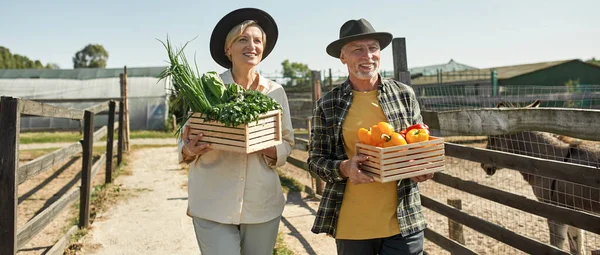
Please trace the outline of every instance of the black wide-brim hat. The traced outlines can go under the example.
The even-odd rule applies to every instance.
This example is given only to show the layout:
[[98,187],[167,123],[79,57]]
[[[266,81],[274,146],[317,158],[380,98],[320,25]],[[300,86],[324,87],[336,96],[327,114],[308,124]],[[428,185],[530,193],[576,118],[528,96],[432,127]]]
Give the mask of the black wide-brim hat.
[[378,40],[380,45],[380,49],[382,50],[390,44],[394,36],[390,33],[384,32],[376,32],[372,26],[367,20],[363,19],[359,19],[357,20],[350,20],[343,24],[340,30],[339,39],[331,43],[327,46],[326,51],[329,55],[336,58],[340,57],[342,47],[346,44],[353,41],[357,40],[368,39],[373,39]]
[[275,20],[269,14],[262,10],[254,8],[242,8],[233,11],[224,16],[216,25],[212,33],[210,40],[210,50],[212,58],[220,65],[226,68],[232,68],[232,63],[225,54],[224,49],[227,34],[231,31],[232,28],[247,20],[254,20],[263,30],[266,36],[266,45],[264,45],[262,57],[261,61],[265,59],[272,51],[276,43],[278,36],[278,29]]

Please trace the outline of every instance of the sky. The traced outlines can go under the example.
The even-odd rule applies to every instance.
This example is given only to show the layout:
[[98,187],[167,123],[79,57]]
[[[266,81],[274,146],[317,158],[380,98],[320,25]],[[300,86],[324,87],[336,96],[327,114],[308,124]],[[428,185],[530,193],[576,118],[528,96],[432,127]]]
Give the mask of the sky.
[[[520,0],[492,1],[472,0],[436,1],[424,0],[344,1],[338,0],[306,1],[244,1],[174,0],[168,1],[146,0],[107,0],[101,1],[69,0],[37,1],[3,0],[0,4],[0,46],[6,47],[13,53],[46,63],[55,63],[65,70],[73,68],[72,56],[88,44],[102,44],[109,53],[107,68],[162,66],[167,65],[167,52],[159,41],[169,37],[174,45],[181,45],[193,39],[186,49],[186,56],[196,59],[200,71],[224,71],[210,56],[208,44],[212,30],[220,18],[234,9],[245,7],[261,8],[271,14],[278,24],[279,39],[272,53],[258,66],[258,70],[267,74],[281,71],[281,64],[285,59],[306,64],[313,70],[332,69],[334,73],[347,73],[340,61],[326,54],[325,47],[338,38],[341,25],[348,20],[366,18],[377,31],[390,32],[397,38],[406,38],[408,68],[446,63],[450,60],[481,68],[559,60],[600,58],[600,1],[596,0]],[[381,69],[393,70],[391,45],[382,51]]]

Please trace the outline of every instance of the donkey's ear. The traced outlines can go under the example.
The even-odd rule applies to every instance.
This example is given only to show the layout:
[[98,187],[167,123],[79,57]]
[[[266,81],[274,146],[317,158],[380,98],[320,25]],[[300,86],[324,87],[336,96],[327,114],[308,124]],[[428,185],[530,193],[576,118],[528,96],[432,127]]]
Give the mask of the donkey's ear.
[[534,108],[539,107],[540,103],[541,105],[541,100],[537,99],[539,100],[536,100],[529,105],[525,106],[528,108]]

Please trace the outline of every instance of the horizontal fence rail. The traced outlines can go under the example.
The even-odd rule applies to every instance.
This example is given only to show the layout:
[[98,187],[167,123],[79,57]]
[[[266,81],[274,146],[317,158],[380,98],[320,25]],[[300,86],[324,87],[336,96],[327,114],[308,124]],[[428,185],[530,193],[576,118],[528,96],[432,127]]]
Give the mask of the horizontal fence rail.
[[45,117],[60,118],[76,120],[82,120],[83,118],[84,111],[80,110],[64,108],[42,103],[33,101],[24,100],[20,100],[21,102],[19,112],[24,115],[27,115]]
[[455,135],[473,136],[498,135],[523,131],[537,131],[548,132],[561,135],[588,140],[596,141],[600,141],[600,132],[595,127],[600,127],[600,110],[565,109],[563,108],[529,108],[525,109],[507,108],[493,108],[489,109],[457,110],[439,112],[427,111],[423,111],[423,122],[429,125],[431,128],[440,130],[442,136]]
[[563,223],[595,233],[600,234],[600,216],[591,214],[584,212],[570,209],[532,200],[525,197],[485,186],[472,181],[465,181],[455,177],[442,173],[435,173],[433,180],[440,184],[460,190],[480,197],[495,202],[536,215]]
[[600,187],[600,169],[594,167],[570,163],[544,159],[505,152],[473,147],[450,143],[445,143],[445,155],[448,156],[476,162],[490,164],[498,167],[505,168],[514,169],[524,173],[532,174],[549,178],[567,181],[592,187]]
[[495,239],[527,253],[532,254],[556,254],[567,255],[568,253],[557,248],[526,237],[498,225],[468,214],[452,207],[434,200],[421,194],[421,201],[423,206],[449,218],[457,222]]

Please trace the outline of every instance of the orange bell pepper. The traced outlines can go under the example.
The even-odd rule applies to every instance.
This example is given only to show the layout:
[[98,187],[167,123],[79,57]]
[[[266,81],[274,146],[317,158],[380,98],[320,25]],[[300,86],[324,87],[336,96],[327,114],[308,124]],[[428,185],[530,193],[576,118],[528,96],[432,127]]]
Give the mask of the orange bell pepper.
[[371,145],[378,146],[382,145],[384,142],[389,141],[390,137],[390,136],[382,132],[382,130],[377,126],[379,125],[373,125],[371,128]]
[[387,134],[385,135],[391,136],[394,131],[394,126],[386,122],[379,122],[377,125],[382,134]]
[[407,144],[407,142],[402,136],[400,133],[393,132],[390,137],[392,138],[388,141],[384,143],[383,147],[389,147],[403,145]]
[[428,141],[429,139],[429,131],[426,129],[412,129],[406,133],[406,140],[409,144],[414,143]]
[[360,142],[364,144],[371,145],[371,133],[370,129],[362,128],[361,127],[358,131],[358,137]]

